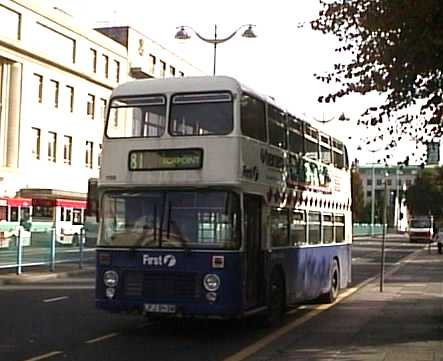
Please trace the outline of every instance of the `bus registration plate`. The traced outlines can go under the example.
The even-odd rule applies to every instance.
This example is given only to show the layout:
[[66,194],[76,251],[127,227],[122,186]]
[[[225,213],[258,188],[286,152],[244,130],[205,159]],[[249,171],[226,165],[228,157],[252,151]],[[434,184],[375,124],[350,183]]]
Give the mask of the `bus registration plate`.
[[169,313],[169,314],[177,312],[176,311],[176,307],[175,305],[165,304],[144,304],[144,308],[145,312],[152,313]]

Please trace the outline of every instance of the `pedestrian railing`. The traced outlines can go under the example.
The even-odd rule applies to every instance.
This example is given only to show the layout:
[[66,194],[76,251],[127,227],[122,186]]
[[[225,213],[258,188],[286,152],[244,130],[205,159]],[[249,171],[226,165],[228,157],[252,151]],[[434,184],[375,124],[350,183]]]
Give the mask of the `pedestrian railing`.
[[79,268],[83,268],[85,264],[93,264],[95,260],[95,244],[87,244],[84,229],[81,229],[79,234],[71,236],[61,235],[57,234],[55,229],[43,229],[39,231],[26,231],[20,226],[15,233],[6,236],[0,233],[0,269],[15,269],[17,274],[22,274],[24,267],[37,266],[47,266],[50,271],[55,271],[58,264],[73,263],[77,263]]
[[[378,235],[382,235],[383,233],[383,224],[377,224],[371,225],[373,224],[354,223],[353,226],[353,236],[363,236]],[[372,231],[372,227],[373,225],[373,229]]]

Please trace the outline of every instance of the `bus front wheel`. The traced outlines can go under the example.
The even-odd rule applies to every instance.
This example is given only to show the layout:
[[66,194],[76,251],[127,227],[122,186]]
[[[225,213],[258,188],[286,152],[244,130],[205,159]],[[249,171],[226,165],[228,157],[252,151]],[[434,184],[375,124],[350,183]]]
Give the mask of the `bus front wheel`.
[[332,303],[337,299],[340,287],[340,272],[337,261],[335,260],[334,259],[330,275],[330,286],[329,291],[324,294],[320,297],[322,302],[325,303]]
[[264,321],[265,326],[270,327],[276,326],[282,323],[284,315],[286,310],[285,289],[285,285],[283,277],[280,271],[274,270],[271,275],[269,285],[268,294],[267,311],[265,316]]

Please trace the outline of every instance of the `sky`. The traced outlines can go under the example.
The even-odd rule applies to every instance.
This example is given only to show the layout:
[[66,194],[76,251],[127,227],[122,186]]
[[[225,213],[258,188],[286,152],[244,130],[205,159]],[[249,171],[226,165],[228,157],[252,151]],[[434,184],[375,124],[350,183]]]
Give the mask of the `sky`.
[[[89,0],[86,12],[84,1],[60,0],[46,0],[48,4],[63,9],[79,21],[93,27],[126,25],[131,26],[166,48],[187,60],[211,76],[213,69],[213,45],[203,42],[190,32],[192,39],[179,42],[174,37],[179,25],[189,26],[206,38],[214,38],[214,25],[217,25],[218,38],[226,37],[243,24],[253,24],[257,39],[241,38],[242,29],[230,40],[217,46],[217,75],[228,75],[261,93],[272,96],[286,110],[337,137],[347,144],[351,159],[359,158],[361,163],[369,163],[383,157],[381,152],[373,152],[383,145],[366,145],[365,140],[370,131],[357,126],[357,120],[368,104],[378,98],[373,96],[352,96],[342,99],[333,104],[320,104],[317,100],[320,95],[327,95],[332,89],[314,77],[314,73],[322,74],[333,68],[334,62],[340,60],[334,49],[337,44],[334,37],[312,31],[307,23],[317,17],[320,7],[318,0],[302,1],[274,0],[270,2],[243,0],[226,0],[219,2],[204,0],[171,0],[151,1],[129,0]],[[396,151],[398,160],[402,160],[410,149],[410,145]],[[350,121],[342,122],[337,119],[343,112]],[[334,119],[325,125],[314,119]],[[363,150],[356,150],[360,144]]]

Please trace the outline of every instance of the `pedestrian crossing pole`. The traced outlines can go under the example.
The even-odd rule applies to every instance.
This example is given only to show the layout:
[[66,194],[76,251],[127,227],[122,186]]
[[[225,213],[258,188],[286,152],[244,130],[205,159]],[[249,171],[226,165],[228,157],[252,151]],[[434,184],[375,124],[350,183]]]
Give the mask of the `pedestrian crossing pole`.
[[51,240],[50,247],[50,271],[53,272],[55,271],[55,266],[56,248],[56,228],[52,228],[51,231],[51,237],[50,242]]
[[16,274],[21,276],[22,272],[23,252],[21,237],[21,231],[19,227],[16,240],[17,254],[17,265]]

